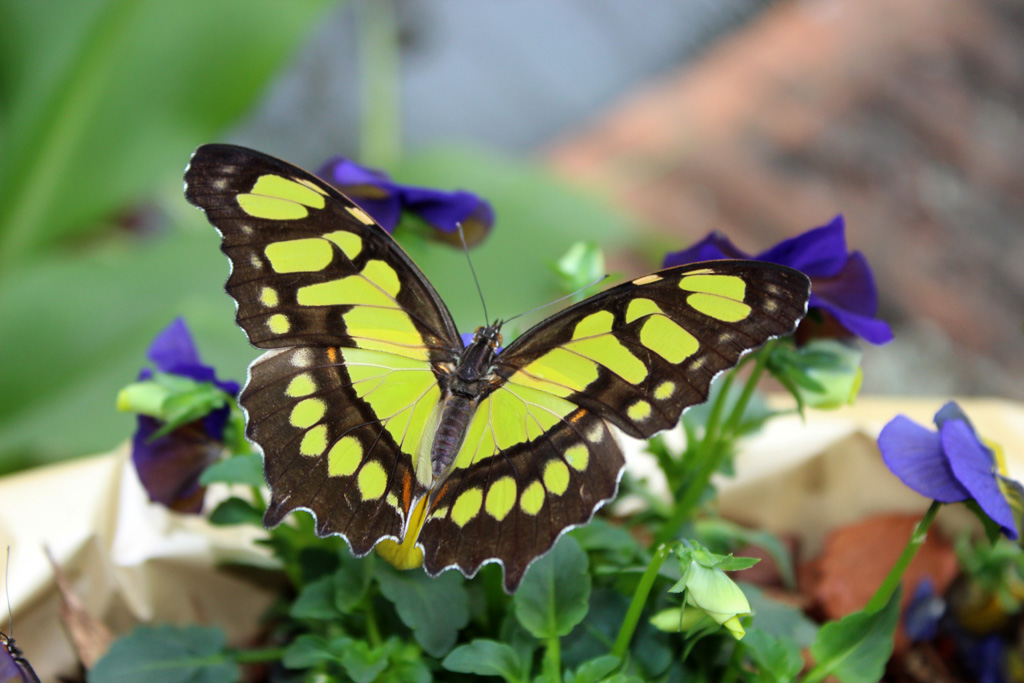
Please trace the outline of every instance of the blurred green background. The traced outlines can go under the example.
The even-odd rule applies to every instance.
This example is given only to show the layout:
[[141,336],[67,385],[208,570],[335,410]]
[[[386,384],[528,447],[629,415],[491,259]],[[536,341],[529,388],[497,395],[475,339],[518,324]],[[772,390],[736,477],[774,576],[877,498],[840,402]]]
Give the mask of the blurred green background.
[[[203,357],[223,377],[243,380],[247,364],[257,355],[234,324],[233,304],[222,288],[229,269],[216,233],[182,197],[182,171],[194,147],[209,141],[240,141],[308,167],[342,151],[311,136],[308,149],[320,150],[320,157],[289,158],[287,146],[272,138],[238,140],[230,132],[311,37],[336,18],[342,3],[322,0],[283,3],[278,0],[184,0],[174,3],[151,0],[60,0],[38,3],[13,1],[0,4],[0,352],[0,473],[111,449],[131,435],[134,417],[113,410],[117,389],[136,378],[151,338],[178,315],[186,317]],[[548,301],[560,292],[551,264],[578,239],[610,244],[625,237],[625,220],[597,199],[570,189],[532,163],[465,141],[402,149],[398,78],[401,32],[390,2],[366,3],[343,17],[358,58],[349,96],[361,113],[346,133],[361,161],[382,167],[400,181],[450,189],[466,188],[492,201],[498,217],[494,232],[472,255],[492,315],[506,317]],[[405,245],[449,303],[457,322],[468,332],[484,321],[462,252],[412,240]],[[301,132],[307,117],[298,110],[282,126]]]

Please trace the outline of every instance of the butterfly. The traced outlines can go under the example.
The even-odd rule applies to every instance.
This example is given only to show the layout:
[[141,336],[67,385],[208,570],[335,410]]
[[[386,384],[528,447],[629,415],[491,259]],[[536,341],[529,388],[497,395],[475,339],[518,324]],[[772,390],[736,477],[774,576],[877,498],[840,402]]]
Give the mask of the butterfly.
[[3,647],[3,651],[0,651],[0,683],[40,683],[40,680],[31,665],[24,656],[23,652],[15,644],[14,639],[9,637],[5,634],[0,633],[0,643]]
[[554,314],[502,348],[501,320],[481,327],[466,345],[440,295],[406,253],[363,209],[314,175],[263,153],[236,146],[210,143],[196,149],[185,174],[185,195],[218,230],[232,269],[225,288],[237,305],[237,322],[253,345],[267,351],[251,364],[239,402],[247,416],[246,436],[261,449],[271,497],[263,522],[273,528],[295,509],[313,513],[317,535],[341,535],[357,557],[377,549],[399,567],[422,566],[431,577],[453,566],[470,578],[487,562],[502,565],[505,591],[514,592],[530,564],[550,549],[564,531],[588,523],[598,509],[615,496],[625,463],[613,429],[641,439],[677,424],[684,408],[706,400],[712,379],[751,349],[793,330],[806,311],[810,284],[804,274],[780,265],[748,261],[715,261],[666,269],[623,283]]

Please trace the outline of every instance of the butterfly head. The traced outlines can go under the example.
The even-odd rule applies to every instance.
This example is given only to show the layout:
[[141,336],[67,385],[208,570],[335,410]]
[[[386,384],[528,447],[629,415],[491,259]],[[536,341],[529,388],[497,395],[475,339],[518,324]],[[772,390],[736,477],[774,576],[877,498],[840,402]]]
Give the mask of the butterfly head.
[[485,342],[495,354],[500,348],[502,344],[502,337],[500,330],[503,324],[502,320],[498,320],[487,326],[482,326],[477,328],[474,333],[473,342]]

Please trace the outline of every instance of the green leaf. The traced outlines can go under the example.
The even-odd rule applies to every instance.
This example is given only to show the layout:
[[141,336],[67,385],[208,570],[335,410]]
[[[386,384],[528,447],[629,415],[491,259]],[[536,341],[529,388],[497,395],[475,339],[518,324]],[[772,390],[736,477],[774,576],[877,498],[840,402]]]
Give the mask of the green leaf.
[[753,615],[753,626],[774,638],[791,641],[797,644],[801,649],[810,647],[816,638],[819,630],[818,625],[806,617],[802,611],[768,597],[761,589],[750,583],[738,582],[750,604]]
[[760,558],[746,557],[734,557],[730,555],[717,563],[716,567],[726,572],[737,571],[748,569],[760,562]]
[[134,683],[138,681],[157,683],[229,683],[240,680],[241,674],[238,666],[224,655],[225,639],[223,631],[216,627],[203,627],[197,626],[179,627],[165,626],[141,626],[115,641],[108,652],[98,661],[89,674],[89,683]]
[[335,604],[335,584],[333,576],[326,576],[309,583],[303,587],[292,604],[289,613],[293,618],[300,619],[335,620],[340,616]]
[[398,646],[398,639],[391,639],[383,647],[373,648],[364,641],[351,641],[341,654],[341,662],[347,674],[356,683],[373,683],[382,672],[388,668],[390,652]]
[[313,667],[326,662],[339,662],[342,654],[353,640],[343,636],[329,640],[324,637],[312,634],[302,634],[289,644],[282,659],[282,664],[289,669],[304,669]]
[[769,681],[773,683],[788,683],[795,681],[804,664],[800,646],[790,640],[774,638],[765,631],[757,628],[751,628],[747,633],[743,640],[749,654],[759,667],[762,675],[758,680]]
[[181,170],[197,142],[211,138],[248,109],[273,74],[334,2],[313,0],[283,6],[275,0],[182,0],[173,4],[156,0],[53,0],[44,4],[29,2],[4,3],[0,29],[0,100],[4,105],[4,125],[0,129],[0,188],[0,270],[6,270],[44,247],[65,246],[72,237],[94,229],[104,218],[138,201],[158,187],[180,186]]
[[348,557],[342,563],[341,567],[333,574],[334,600],[335,607],[342,613],[349,613],[361,602],[369,591],[372,571],[375,565],[370,558],[359,559]]
[[606,680],[609,675],[620,665],[621,661],[619,658],[613,655],[603,655],[580,665],[571,679],[572,683],[595,683]]
[[262,457],[258,454],[246,454],[231,457],[213,464],[204,471],[200,478],[200,484],[207,486],[214,483],[220,483],[237,484],[255,487],[261,487],[264,483],[262,464]]
[[588,525],[574,529],[570,535],[577,540],[583,550],[588,552],[605,551],[613,555],[618,559],[624,562],[630,561],[637,556],[640,551],[641,546],[628,530],[620,526],[616,526],[601,518],[595,518]]
[[542,639],[565,636],[587,615],[591,586],[591,578],[587,571],[589,560],[574,538],[565,535],[559,540],[551,551],[531,565],[513,599],[516,616],[519,621],[534,637]]
[[210,523],[215,525],[224,526],[243,524],[248,524],[262,528],[262,512],[254,507],[250,502],[237,497],[232,497],[223,501],[210,513],[209,518]]
[[162,436],[182,426],[204,417],[215,410],[224,406],[229,397],[211,383],[197,383],[193,389],[169,396],[163,405],[165,424],[155,433],[154,438]]
[[792,560],[792,555],[776,534],[765,531],[753,530],[720,518],[707,518],[699,520],[695,523],[698,537],[713,550],[727,552],[737,545],[754,545],[764,549],[775,563],[785,586],[795,587],[795,576]]
[[455,643],[458,631],[469,623],[469,601],[462,576],[452,570],[432,579],[421,571],[402,572],[381,566],[376,576],[381,592],[394,606],[402,622],[412,630],[417,641],[431,656],[440,657],[447,653]]
[[528,674],[527,663],[523,662],[513,648],[503,643],[484,639],[475,639],[468,644],[457,647],[448,654],[442,662],[442,666],[449,671],[486,676],[499,676],[509,683],[518,683],[527,679]]
[[837,621],[824,624],[811,648],[811,652],[817,664],[809,674],[807,680],[820,680],[830,673],[844,683],[874,683],[880,679],[893,648],[895,631],[899,618],[902,589],[897,589],[885,607],[873,614],[860,610]]

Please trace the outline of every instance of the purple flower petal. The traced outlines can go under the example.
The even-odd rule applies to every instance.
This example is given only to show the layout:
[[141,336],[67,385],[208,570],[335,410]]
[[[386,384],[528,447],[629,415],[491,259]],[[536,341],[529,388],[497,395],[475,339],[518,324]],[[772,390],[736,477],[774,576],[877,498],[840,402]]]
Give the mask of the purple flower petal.
[[1008,538],[1016,539],[1018,535],[1013,512],[999,485],[994,458],[988,449],[978,440],[969,424],[961,420],[946,420],[941,427],[941,441],[954,475],[989,518],[998,524]]
[[944,598],[936,594],[933,583],[927,576],[920,580],[904,613],[904,631],[912,642],[925,642],[933,640],[938,634],[940,622],[946,611],[946,602]]
[[848,252],[845,237],[845,223],[842,216],[838,215],[828,223],[791,238],[785,240],[753,257],[753,259],[783,264],[800,270],[812,278],[834,276],[842,270],[848,260]]
[[970,493],[955,476],[943,451],[941,438],[939,434],[915,423],[904,416],[898,415],[884,427],[878,439],[878,444],[885,464],[905,485],[924,496],[945,503],[960,502],[970,498]]
[[153,341],[148,350],[147,357],[163,372],[178,374],[177,369],[181,367],[190,367],[200,365],[197,350],[187,326],[183,318],[179,317],[171,322]]
[[963,663],[971,674],[977,683],[1007,683],[1004,673],[1006,645],[1003,641],[1003,636],[998,633],[992,633],[984,636],[966,638],[962,645],[966,651],[962,659]]
[[933,418],[934,423],[940,428],[949,420],[958,420],[967,424],[970,428],[976,439],[978,439],[977,434],[970,420],[960,406],[954,401],[949,401],[940,408],[936,413]]
[[212,438],[200,421],[192,422],[156,439],[151,438],[162,425],[161,421],[145,416],[139,416],[137,429],[133,439],[132,459],[140,479],[151,500],[180,512],[197,513],[201,511],[205,489],[199,485],[199,478],[204,469],[220,458],[224,445],[218,439]]
[[809,316],[802,325],[797,338],[802,341],[819,336],[855,335],[871,343],[880,344],[890,341],[893,336],[888,324],[875,318],[878,306],[878,297],[872,272],[862,254],[847,251],[844,219],[839,215],[827,224],[785,240],[753,257],[739,249],[720,233],[714,232],[688,249],[668,254],[664,261],[664,268],[702,261],[729,258],[749,259],[777,263],[800,270],[810,277],[812,284],[809,310],[816,313]]
[[458,243],[462,242],[457,236],[458,225],[462,225],[467,245],[474,244],[484,237],[494,221],[494,214],[490,204],[472,193],[464,191],[451,192],[415,187],[406,187],[402,193],[403,200],[408,210],[420,216],[423,220],[436,229],[451,236],[447,241]]
[[[148,358],[154,363],[161,372],[188,377],[199,382],[212,382],[223,391],[233,396],[237,396],[241,385],[231,380],[218,380],[213,368],[201,363],[193,339],[183,318],[178,317],[155,338],[147,353]],[[139,373],[139,379],[149,379],[153,375],[147,367]]]
[[389,233],[393,232],[401,217],[402,205],[397,192],[381,199],[371,199],[345,191],[347,188],[341,188],[349,198],[355,202],[363,209],[383,228]]
[[809,307],[822,309],[834,317],[846,330],[874,344],[883,344],[894,338],[889,324],[875,318],[878,306],[878,298],[872,274],[865,258],[858,252],[852,252],[844,267],[833,277],[812,277],[812,291]]
[[[374,198],[374,192],[387,192],[381,186],[393,186],[388,175],[381,171],[362,166],[344,157],[336,156],[327,161],[316,174],[333,184],[355,189],[362,196]],[[378,194],[377,198],[384,195]]]
[[[194,421],[156,439],[152,437],[164,424],[158,419],[140,415],[133,441],[132,458],[139,476],[151,499],[178,511],[196,513],[201,511],[204,491],[198,481],[203,470],[218,459],[223,448],[223,434],[230,416],[230,406],[225,405]],[[148,352],[148,356],[161,372],[186,377],[199,382],[210,382],[233,397],[238,394],[239,386],[236,382],[217,379],[213,368],[202,364],[190,333],[183,319],[177,318],[156,337]],[[145,367],[140,373],[140,379],[149,379],[153,372]]]
[[392,232],[399,222],[403,210],[416,214],[437,231],[436,237],[443,241],[459,244],[457,225],[461,224],[468,246],[477,243],[487,234],[494,222],[494,215],[490,204],[470,192],[462,191],[451,192],[396,183],[382,172],[362,167],[347,159],[336,157],[327,162],[318,173],[366,211],[388,232]]
[[725,259],[752,259],[751,255],[735,247],[728,238],[718,231],[714,231],[702,240],[687,249],[667,254],[663,262],[663,267],[665,268],[712,260]]

